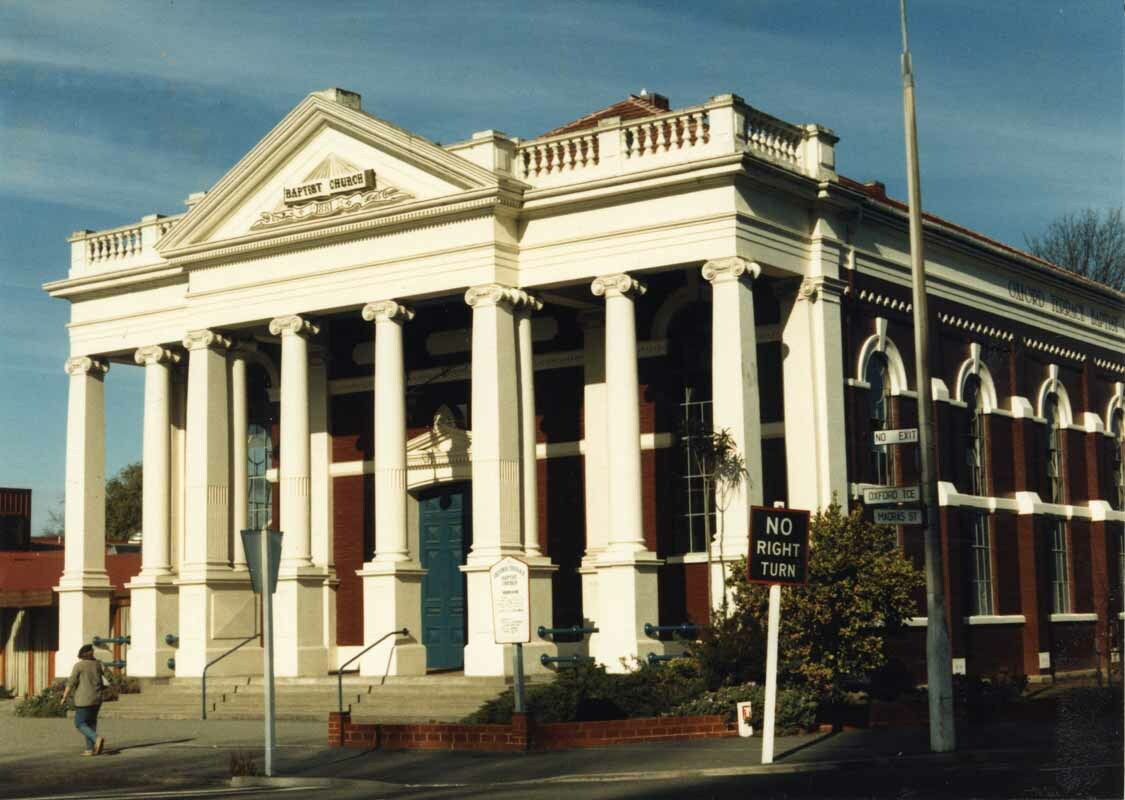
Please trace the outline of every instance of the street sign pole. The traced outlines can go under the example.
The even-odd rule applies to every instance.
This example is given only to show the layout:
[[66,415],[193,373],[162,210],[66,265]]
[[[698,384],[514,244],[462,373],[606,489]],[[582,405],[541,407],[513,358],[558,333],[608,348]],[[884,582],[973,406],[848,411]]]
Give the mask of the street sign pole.
[[905,0],[900,0],[903,48],[902,61],[903,101],[906,148],[910,247],[912,271],[912,289],[921,480],[920,484],[924,514],[924,539],[927,594],[927,670],[930,740],[932,752],[950,752],[956,748],[953,718],[952,666],[944,596],[943,575],[932,419],[932,394],[929,364],[928,319],[923,248],[923,235],[913,74],[908,42]]
[[514,703],[514,710],[517,714],[526,712],[525,703],[524,679],[522,643],[516,642],[513,649]]
[[781,584],[774,583],[769,586],[769,598],[764,713],[763,722],[762,764],[772,764],[774,755],[775,712],[777,687],[778,633],[780,620]]
[[262,576],[261,582],[262,590],[264,647],[263,651],[264,665],[265,725],[265,739],[264,772],[267,777],[273,776],[273,759],[276,729],[275,718],[274,669],[274,650],[272,608],[272,592],[273,588],[270,574],[269,541],[268,531],[263,530],[260,537]]

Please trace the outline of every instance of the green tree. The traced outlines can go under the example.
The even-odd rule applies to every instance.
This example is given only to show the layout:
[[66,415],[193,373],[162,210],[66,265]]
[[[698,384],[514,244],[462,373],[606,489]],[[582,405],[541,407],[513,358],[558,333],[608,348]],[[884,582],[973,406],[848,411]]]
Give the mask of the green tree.
[[[785,687],[809,689],[825,700],[837,699],[847,686],[865,681],[886,662],[884,643],[887,636],[901,629],[917,611],[913,593],[924,584],[922,573],[901,555],[893,529],[866,522],[859,509],[847,515],[834,503],[811,518],[808,586],[783,588],[781,623],[779,634],[779,679]],[[709,683],[721,682],[722,670],[736,670],[735,681],[761,680],[768,610],[768,586],[747,583],[746,566],[742,561],[727,581],[735,599],[730,618],[696,648]],[[712,666],[708,660],[723,661]],[[748,647],[761,652],[745,652]]]
[[105,492],[106,506],[106,541],[124,542],[133,534],[141,530],[142,522],[142,497],[143,471],[141,463],[137,462],[122,467],[120,471],[106,482]]

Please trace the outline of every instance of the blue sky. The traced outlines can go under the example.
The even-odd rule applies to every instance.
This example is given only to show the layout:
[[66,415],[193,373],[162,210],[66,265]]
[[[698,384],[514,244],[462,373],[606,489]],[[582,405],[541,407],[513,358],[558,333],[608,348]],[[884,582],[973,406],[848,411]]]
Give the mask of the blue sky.
[[[208,188],[310,91],[336,85],[362,93],[364,110],[433,139],[450,143],[488,127],[530,137],[646,88],[669,96],[675,108],[730,91],[783,120],[824,123],[838,133],[837,168],[851,178],[883,180],[893,196],[905,197],[900,90],[898,0],[745,0],[741,2],[307,2],[169,2],[0,2],[0,452],[0,486],[32,487],[36,531],[63,492],[68,303],[48,299],[39,286],[67,274],[69,232],[130,223],[149,213],[178,213],[188,193]],[[1121,0],[912,0],[909,29],[916,73],[923,199],[926,209],[1014,245],[1058,215],[1086,207],[1107,208],[1122,203],[1123,26]],[[107,379],[107,475],[141,455],[142,370],[116,366]]]

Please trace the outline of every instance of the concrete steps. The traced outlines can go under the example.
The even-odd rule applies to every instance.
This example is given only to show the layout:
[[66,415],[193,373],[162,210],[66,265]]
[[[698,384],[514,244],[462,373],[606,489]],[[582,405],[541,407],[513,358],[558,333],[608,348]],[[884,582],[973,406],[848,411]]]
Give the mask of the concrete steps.
[[[456,722],[504,691],[508,684],[501,678],[469,678],[455,672],[420,677],[388,678],[384,682],[346,675],[342,686],[344,710],[350,710],[354,721],[387,723]],[[165,682],[146,682],[140,694],[122,695],[118,701],[104,704],[100,715],[107,719],[199,719],[201,715],[201,682],[197,679],[173,679]],[[275,682],[277,718],[285,720],[326,720],[329,712],[337,709],[337,683],[334,677],[279,679]],[[208,680],[207,719],[250,720],[264,718],[264,687],[260,677],[224,677]]]

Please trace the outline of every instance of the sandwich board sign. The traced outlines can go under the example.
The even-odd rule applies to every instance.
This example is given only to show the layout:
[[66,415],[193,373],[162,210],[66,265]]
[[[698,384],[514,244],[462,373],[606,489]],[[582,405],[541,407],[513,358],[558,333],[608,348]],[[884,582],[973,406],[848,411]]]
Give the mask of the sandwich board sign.
[[507,556],[498,561],[489,569],[494,637],[497,644],[521,644],[530,642],[530,610],[529,569],[526,563],[513,557]]
[[780,508],[753,507],[751,511],[751,526],[750,549],[748,560],[748,580],[752,583],[791,585],[803,585],[807,582],[809,511]]

